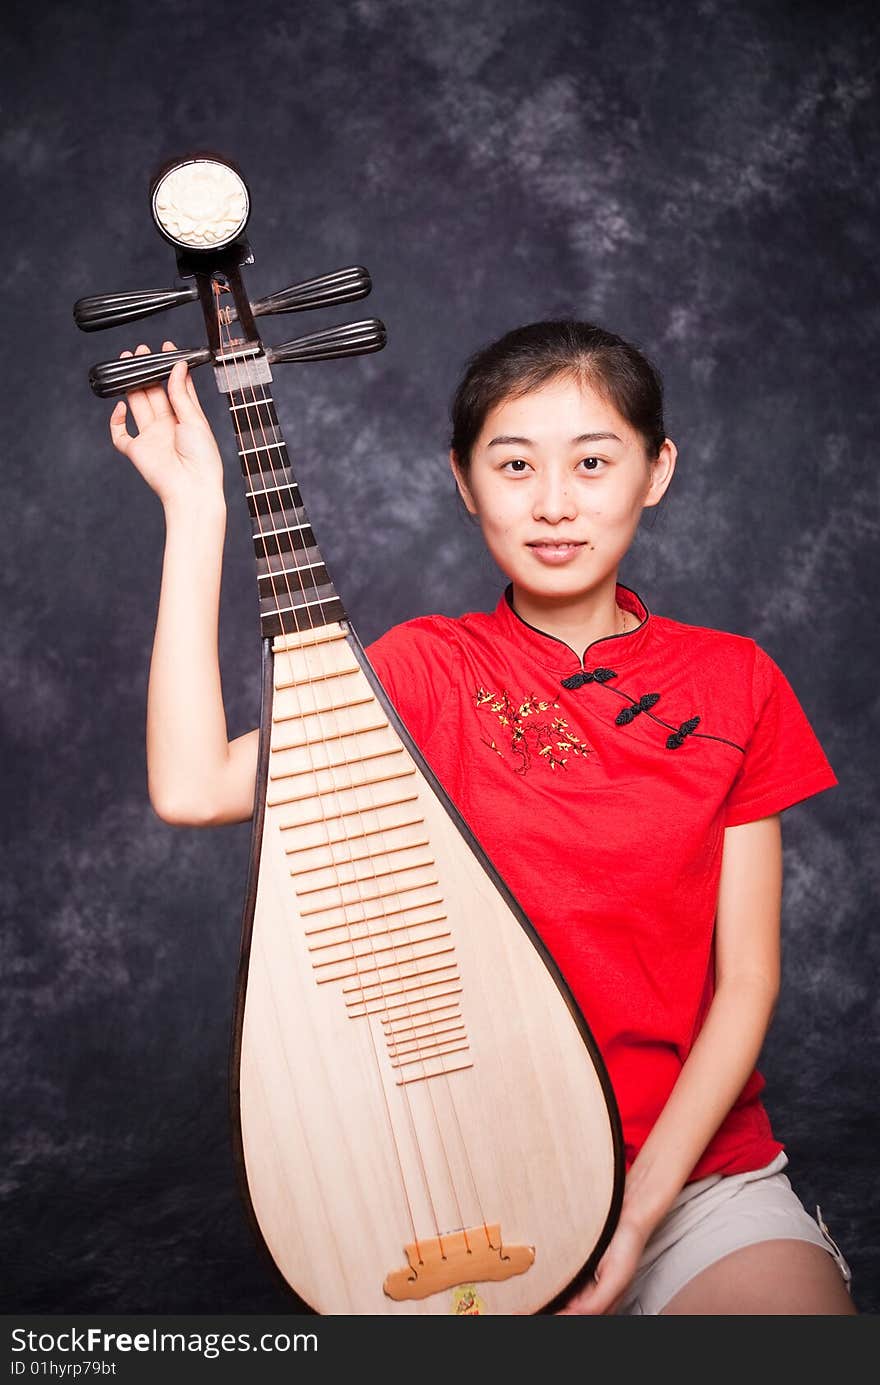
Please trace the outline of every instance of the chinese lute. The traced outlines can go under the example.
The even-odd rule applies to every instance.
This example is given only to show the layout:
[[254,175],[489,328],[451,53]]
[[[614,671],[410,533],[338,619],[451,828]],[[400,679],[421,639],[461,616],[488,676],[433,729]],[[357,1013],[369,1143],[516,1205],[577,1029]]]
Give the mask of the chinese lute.
[[254,260],[246,236],[251,198],[241,172],[227,159],[199,152],[164,166],[150,182],[155,225],[177,253],[177,287],[80,298],[73,313],[86,332],[124,324],[190,302],[201,304],[206,344],[94,365],[90,386],[103,399],[165,380],[177,359],[209,366],[229,408],[253,539],[259,599],[263,675],[259,763],[231,1048],[230,1083],[234,1150],[244,1201],[255,1232],[300,1305],[323,1314],[536,1313],[547,1309],[591,1272],[613,1233],[622,1201],[624,1170],[620,1121],[607,1072],[582,1013],[534,928],[414,743],[369,662],[319,549],[288,456],[271,391],[274,366],[379,351],[387,334],[376,318],[331,327],[276,346],[262,343],[256,319],[354,301],[371,291],[370,275],[359,265],[314,278],[253,302],[247,296],[240,271]]

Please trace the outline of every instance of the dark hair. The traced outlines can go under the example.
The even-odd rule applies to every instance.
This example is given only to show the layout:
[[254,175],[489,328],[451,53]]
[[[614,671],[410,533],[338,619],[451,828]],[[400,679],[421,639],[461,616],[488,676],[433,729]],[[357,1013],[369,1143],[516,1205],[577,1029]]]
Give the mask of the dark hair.
[[465,474],[470,466],[471,451],[490,409],[504,399],[518,397],[558,376],[572,375],[586,382],[604,396],[643,438],[648,459],[654,461],[666,436],[663,415],[663,381],[656,367],[636,348],[621,337],[594,324],[571,319],[541,321],[517,328],[471,355],[451,404],[452,432],[450,443]]

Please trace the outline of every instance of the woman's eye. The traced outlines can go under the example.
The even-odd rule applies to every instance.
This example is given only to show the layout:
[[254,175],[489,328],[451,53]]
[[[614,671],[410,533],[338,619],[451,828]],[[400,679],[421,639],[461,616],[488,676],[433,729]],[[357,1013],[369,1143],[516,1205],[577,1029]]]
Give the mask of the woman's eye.
[[[529,467],[529,463],[525,459],[518,458],[514,459],[510,459],[503,463],[501,469],[504,470],[511,469],[514,474],[522,474],[525,469]],[[595,472],[602,467],[605,463],[604,459],[597,457],[588,457],[581,459],[588,471]]]

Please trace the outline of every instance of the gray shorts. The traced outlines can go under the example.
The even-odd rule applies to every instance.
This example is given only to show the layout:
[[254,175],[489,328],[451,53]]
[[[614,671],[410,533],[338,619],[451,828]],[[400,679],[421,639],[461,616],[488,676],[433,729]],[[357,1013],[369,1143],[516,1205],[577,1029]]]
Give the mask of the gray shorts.
[[617,1315],[658,1315],[674,1295],[695,1275],[735,1249],[764,1240],[792,1238],[809,1241],[830,1251],[851,1293],[851,1269],[831,1236],[816,1205],[817,1219],[810,1216],[782,1171],[790,1161],[782,1150],[765,1168],[731,1175],[713,1174],[685,1186],[646,1244],[637,1271],[616,1310]]

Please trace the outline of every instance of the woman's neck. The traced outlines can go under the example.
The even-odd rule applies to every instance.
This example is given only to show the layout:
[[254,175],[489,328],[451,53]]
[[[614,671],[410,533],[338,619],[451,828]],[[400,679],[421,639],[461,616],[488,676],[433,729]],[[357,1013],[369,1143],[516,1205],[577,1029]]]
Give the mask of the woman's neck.
[[617,574],[613,573],[596,587],[570,597],[543,597],[513,584],[512,598],[515,610],[525,621],[545,633],[563,641],[580,655],[591,643],[606,636],[619,634],[635,627],[637,621],[631,612],[621,610],[616,603]]

